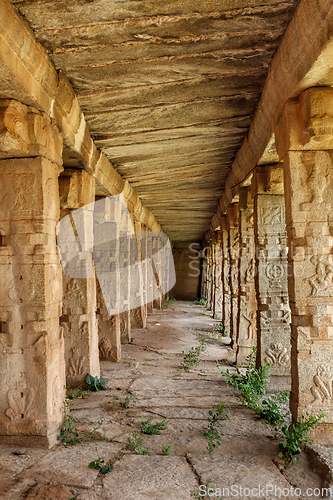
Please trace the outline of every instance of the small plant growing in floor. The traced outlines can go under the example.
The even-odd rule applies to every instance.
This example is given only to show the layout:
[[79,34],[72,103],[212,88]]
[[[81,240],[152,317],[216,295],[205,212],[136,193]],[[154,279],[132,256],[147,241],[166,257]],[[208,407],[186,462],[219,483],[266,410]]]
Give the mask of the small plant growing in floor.
[[288,411],[283,411],[283,407],[287,401],[289,397],[289,391],[282,391],[267,398],[263,399],[260,403],[254,410],[257,415],[263,420],[263,422],[269,425],[274,426],[279,429],[285,420],[288,413]]
[[65,387],[65,389],[69,391],[68,396],[66,396],[70,399],[81,398],[83,398],[89,394],[89,391],[83,390],[83,389],[81,385],[77,387],[72,389],[69,389],[69,387]]
[[206,298],[202,296],[200,299],[195,299],[194,302],[195,305],[199,305],[206,306]]
[[134,402],[135,402],[137,393],[135,391],[133,392],[129,392],[126,394],[125,401],[119,404],[121,404],[121,405],[124,409],[128,408],[131,401]]
[[172,444],[170,444],[162,443],[162,454],[165,455],[169,455]]
[[86,381],[88,385],[88,391],[99,391],[107,388],[107,383],[108,383],[105,379],[101,378],[99,378],[96,376],[94,377],[88,373],[86,377]]
[[181,362],[181,367],[182,365],[183,370],[187,370],[192,367],[194,366],[198,366],[200,364],[201,360],[201,353],[205,351],[206,349],[206,340],[205,338],[200,341],[198,346],[196,347],[192,347],[188,353],[186,354],[184,350],[182,351],[183,359]]
[[137,432],[133,431],[128,437],[127,444],[127,448],[133,451],[137,454],[142,455],[144,455],[148,453],[148,448],[146,447],[141,447],[143,439],[141,435]]
[[286,438],[286,440],[279,444],[279,448],[284,451],[279,453],[279,457],[285,457],[285,468],[292,462],[296,463],[297,459],[294,455],[301,452],[301,445],[305,443],[312,443],[313,440],[308,438],[307,435],[311,429],[313,429],[319,424],[320,420],[326,416],[321,409],[319,415],[315,415],[306,413],[306,416],[302,415],[298,420],[296,424],[292,424],[289,428],[285,425],[281,428],[282,432]]
[[111,464],[105,464],[104,458],[102,457],[100,457],[89,463],[89,468],[94,469],[98,469],[100,473],[104,475],[112,471],[113,469],[113,465]]
[[157,435],[161,434],[161,430],[165,430],[167,428],[168,420],[169,419],[165,419],[158,423],[151,425],[150,424],[150,423],[153,419],[153,417],[149,418],[151,419],[145,420],[141,419],[140,426],[141,430],[144,434],[153,435]]
[[228,368],[226,372],[221,371],[221,375],[225,377],[227,383],[241,392],[241,395],[237,398],[241,403],[254,409],[259,405],[260,396],[265,395],[268,387],[269,373],[271,367],[270,363],[265,363],[257,369],[255,365],[256,353],[256,347],[253,347],[250,355],[246,357],[246,364],[247,366],[245,374],[236,366],[236,373],[230,373]]
[[218,403],[218,407],[214,413],[213,410],[209,410],[208,422],[208,426],[207,431],[203,432],[204,437],[208,438],[208,445],[206,447],[210,454],[218,444],[219,447],[221,444],[219,440],[220,436],[217,428],[223,427],[222,421],[229,419],[229,417],[226,411],[226,405],[225,401],[221,400]]
[[170,299],[163,299],[162,304],[162,306],[167,307],[171,305],[172,303],[176,301],[177,300],[173,297],[168,298]]
[[76,444],[81,442],[81,439],[79,439],[77,430],[75,429],[74,424],[78,421],[72,414],[70,408],[72,404],[71,400],[69,403],[66,398],[63,403],[63,412],[65,416],[64,422],[60,429],[59,440],[66,444],[76,445]]

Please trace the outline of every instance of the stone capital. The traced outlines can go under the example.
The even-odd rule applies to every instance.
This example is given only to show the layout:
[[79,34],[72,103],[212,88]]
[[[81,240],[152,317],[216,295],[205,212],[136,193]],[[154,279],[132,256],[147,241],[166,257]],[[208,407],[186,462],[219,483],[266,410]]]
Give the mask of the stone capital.
[[276,140],[276,148],[281,160],[284,159],[288,151],[313,150],[329,150],[333,149],[333,89],[329,87],[316,87],[305,90],[298,99],[288,101],[285,106],[282,114],[277,124],[275,132]]
[[62,134],[53,120],[46,114],[37,110],[33,107],[24,105],[15,100],[5,99],[0,99],[0,158],[34,157],[41,156],[46,158],[56,164],[62,169],[62,155],[63,141]]
[[283,166],[282,162],[277,164],[261,166],[257,166],[253,174],[251,188],[252,198],[260,194],[284,194],[284,177]]
[[237,202],[238,203],[233,203],[228,206],[227,211],[226,219],[227,221],[227,225],[228,229],[233,228],[237,228],[239,225],[239,203]]

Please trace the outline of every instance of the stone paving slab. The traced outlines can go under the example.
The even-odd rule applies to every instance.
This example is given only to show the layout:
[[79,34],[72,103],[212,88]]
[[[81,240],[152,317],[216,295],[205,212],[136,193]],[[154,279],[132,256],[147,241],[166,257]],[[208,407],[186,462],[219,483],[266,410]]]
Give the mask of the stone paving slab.
[[16,448],[10,447],[0,446],[0,479],[9,479],[16,475],[27,468],[32,466],[50,452],[48,450],[23,448]]
[[115,464],[114,471],[106,476],[103,480],[104,488],[104,500],[191,500],[190,492],[193,487],[197,486],[197,479],[190,466],[184,457],[164,456],[150,456],[128,455]]
[[0,480],[0,500],[17,500],[21,498],[22,494],[36,483],[33,479],[29,478],[25,478],[15,477],[17,478],[10,479]]
[[44,484],[53,483],[82,488],[91,488],[98,474],[98,470],[93,470],[88,467],[89,463],[99,457],[103,457],[105,461],[114,458],[121,449],[121,445],[106,443],[78,444],[75,446],[66,447],[60,446],[56,450],[51,452],[39,462],[31,468],[22,473],[22,477],[29,477],[36,481]]
[[[229,449],[227,453],[215,454],[215,452],[210,456],[206,456],[192,453],[188,454],[188,458],[199,476],[203,485],[214,485],[215,488],[226,489],[222,497],[226,499],[229,497],[237,500],[241,498],[254,498],[256,495],[250,495],[246,492],[241,492],[240,487],[251,490],[260,486],[264,487],[266,495],[264,500],[275,500],[279,495],[270,494],[270,490],[266,490],[267,485],[271,485],[282,490],[286,493],[290,491],[290,483],[284,478],[276,467],[271,461],[257,453],[244,454],[240,454],[238,450]],[[288,493],[285,497],[281,495],[282,498],[292,498]],[[255,441],[252,441],[252,447],[256,447]]]

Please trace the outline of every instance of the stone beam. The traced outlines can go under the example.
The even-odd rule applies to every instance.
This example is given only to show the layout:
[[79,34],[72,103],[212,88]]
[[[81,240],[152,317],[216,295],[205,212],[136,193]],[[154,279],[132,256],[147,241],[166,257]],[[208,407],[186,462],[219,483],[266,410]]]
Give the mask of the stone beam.
[[135,218],[150,229],[156,231],[162,230],[152,213],[142,205],[140,198],[127,181],[117,172],[104,154],[97,149],[92,139],[85,119],[74,91],[69,81],[61,71],[57,72],[50,59],[47,52],[36,39],[34,33],[12,5],[6,0],[0,0],[0,97],[15,99],[23,103],[34,107],[53,118],[63,135],[64,145],[74,156],[76,163],[96,178],[97,184],[103,186],[105,195],[113,195],[123,193],[129,210],[133,212]]

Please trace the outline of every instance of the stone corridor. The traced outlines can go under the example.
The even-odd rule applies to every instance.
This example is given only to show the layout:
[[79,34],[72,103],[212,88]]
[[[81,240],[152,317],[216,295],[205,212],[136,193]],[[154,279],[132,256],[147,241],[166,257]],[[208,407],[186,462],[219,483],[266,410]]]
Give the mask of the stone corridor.
[[[231,349],[229,336],[219,340],[212,340],[212,332],[218,323],[204,307],[188,302],[176,301],[149,316],[146,329],[134,329],[131,343],[124,345],[122,359],[116,363],[106,360],[101,362],[101,374],[108,382],[108,389],[80,398],[73,399],[72,413],[77,419],[76,427],[82,442],[75,445],[58,444],[50,449],[0,446],[0,499],[5,500],[179,500],[190,500],[193,492],[198,490],[200,484],[223,488],[237,487],[232,498],[249,498],[240,489],[269,485],[286,490],[292,488],[317,488],[327,484],[323,466],[321,476],[313,472],[308,456],[303,453],[296,464],[281,472],[281,462],[277,461],[278,448],[271,431],[248,409],[241,406],[227,386],[215,364],[218,360],[224,370],[235,361],[235,352]],[[207,439],[202,435],[207,425],[208,410],[221,398],[229,405],[229,420],[224,421],[220,445],[210,455],[206,449]],[[149,436],[142,434],[144,441],[140,447],[148,447],[148,454],[140,456],[126,447],[129,434],[135,431],[140,432],[140,420],[154,417],[154,422],[168,419],[167,429],[161,431],[161,435]],[[203,355],[201,364],[185,372],[179,370],[183,349],[188,350],[205,336],[209,352]],[[89,462],[102,456],[107,464],[111,460],[115,469],[104,476],[88,467]],[[134,397],[125,409],[116,403],[124,402],[129,390]],[[162,454],[162,443],[171,445],[169,456]],[[277,498],[272,494],[267,494],[266,499]],[[301,499],[319,497],[301,495]]]

